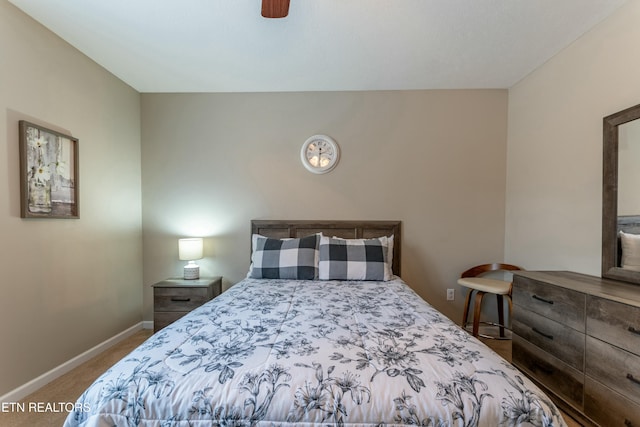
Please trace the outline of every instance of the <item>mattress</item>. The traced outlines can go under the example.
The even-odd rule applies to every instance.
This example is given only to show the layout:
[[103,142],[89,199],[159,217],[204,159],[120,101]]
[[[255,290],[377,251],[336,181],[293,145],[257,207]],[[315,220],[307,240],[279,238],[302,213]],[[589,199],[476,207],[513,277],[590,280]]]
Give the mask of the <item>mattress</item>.
[[78,399],[75,412],[69,414],[64,426],[318,426],[332,425],[355,426],[565,426],[560,413],[547,396],[511,365],[428,304],[397,276],[391,282],[245,279],[218,297],[155,334],[96,380]]

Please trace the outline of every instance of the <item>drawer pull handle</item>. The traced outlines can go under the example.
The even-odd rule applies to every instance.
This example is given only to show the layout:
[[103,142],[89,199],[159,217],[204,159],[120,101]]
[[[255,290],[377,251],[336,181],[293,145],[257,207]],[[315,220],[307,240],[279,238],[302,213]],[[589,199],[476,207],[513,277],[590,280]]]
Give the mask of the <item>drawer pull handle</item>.
[[190,300],[190,298],[183,298],[173,297],[172,296],[171,301],[176,302],[189,302]]
[[536,328],[534,328],[536,327],[532,328],[532,331],[548,339],[553,340],[554,338],[553,336],[542,332]]
[[626,427],[633,427],[633,425],[631,421],[627,419],[625,419],[624,423]]
[[633,382],[634,383],[640,385],[640,380],[636,379],[632,374],[627,373],[626,378]]
[[532,298],[548,304],[554,304],[554,302],[553,301],[542,298],[534,294],[532,297]]
[[632,326],[629,326],[628,329],[628,331],[635,334],[640,335],[640,330],[637,329]]

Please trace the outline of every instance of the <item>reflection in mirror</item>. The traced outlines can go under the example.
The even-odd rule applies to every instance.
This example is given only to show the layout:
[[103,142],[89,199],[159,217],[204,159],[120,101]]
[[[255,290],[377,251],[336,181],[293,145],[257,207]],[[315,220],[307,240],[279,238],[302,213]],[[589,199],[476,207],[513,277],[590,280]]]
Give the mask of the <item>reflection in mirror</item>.
[[628,270],[640,271],[640,195],[638,191],[640,187],[640,141],[640,118],[618,126],[618,168],[617,215],[618,249],[616,266]]
[[603,121],[603,185],[602,272],[603,277],[640,284],[640,190],[640,113],[640,104],[606,117]]
[[618,126],[618,198],[617,202],[618,212],[618,216],[640,216],[640,120],[634,120]]

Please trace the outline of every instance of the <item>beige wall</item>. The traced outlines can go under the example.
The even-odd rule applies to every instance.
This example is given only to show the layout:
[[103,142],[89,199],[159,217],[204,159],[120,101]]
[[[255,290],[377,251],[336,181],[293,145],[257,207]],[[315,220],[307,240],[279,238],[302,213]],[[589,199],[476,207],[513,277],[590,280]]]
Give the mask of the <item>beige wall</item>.
[[[5,1],[0,0],[0,186],[0,272],[0,396],[141,321],[142,287],[142,263],[140,183],[140,95]],[[18,122],[23,118],[79,138],[80,176],[80,219],[48,220],[20,219],[18,135]]]
[[[250,219],[395,219],[403,221],[403,278],[423,297],[456,321],[461,318],[462,296],[459,291],[455,303],[445,302],[446,287],[456,288],[456,278],[465,267],[482,262],[503,260],[507,97],[506,90],[448,91],[224,94],[142,94],[142,162],[144,249],[144,318],[152,320],[152,294],[149,285],[166,277],[181,275],[181,263],[177,258],[177,238],[185,236],[206,236],[205,259],[200,262],[202,275],[223,275],[227,286],[244,278],[249,262]],[[341,147],[341,158],[337,168],[327,175],[312,175],[302,165],[298,156],[302,144],[309,136],[319,133],[331,135]]]
[[631,1],[612,16],[511,89],[509,95],[508,157],[505,252],[507,261],[519,263],[530,269],[564,269],[600,275],[601,228],[602,117],[640,103],[640,24],[640,1]]

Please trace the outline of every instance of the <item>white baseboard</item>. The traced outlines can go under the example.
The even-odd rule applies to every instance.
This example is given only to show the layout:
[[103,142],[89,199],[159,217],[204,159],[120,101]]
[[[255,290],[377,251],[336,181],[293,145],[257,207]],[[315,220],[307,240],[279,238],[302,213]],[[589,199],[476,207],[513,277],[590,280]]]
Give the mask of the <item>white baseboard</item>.
[[77,356],[45,373],[21,386],[0,397],[0,402],[16,402],[20,400],[73,369],[104,351],[110,347],[127,338],[142,329],[149,329],[146,324],[151,323],[151,330],[153,327],[153,322],[145,322],[141,322],[112,337]]
[[143,321],[142,324],[142,329],[146,329],[153,330],[154,328],[154,321]]

